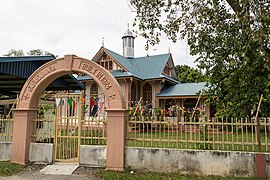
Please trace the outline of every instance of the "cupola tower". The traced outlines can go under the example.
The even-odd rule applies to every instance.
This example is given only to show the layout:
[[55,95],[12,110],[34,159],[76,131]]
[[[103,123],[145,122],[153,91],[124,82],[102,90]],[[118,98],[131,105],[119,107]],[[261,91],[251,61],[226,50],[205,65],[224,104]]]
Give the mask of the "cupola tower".
[[123,56],[127,58],[134,58],[134,41],[135,37],[134,37],[132,32],[129,29],[129,27],[122,38],[123,40]]

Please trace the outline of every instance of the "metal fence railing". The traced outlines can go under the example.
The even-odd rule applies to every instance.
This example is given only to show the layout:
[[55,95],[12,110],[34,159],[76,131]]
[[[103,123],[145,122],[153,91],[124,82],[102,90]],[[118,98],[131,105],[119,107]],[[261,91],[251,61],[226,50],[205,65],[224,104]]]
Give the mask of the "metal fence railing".
[[55,126],[55,119],[53,118],[46,118],[42,119],[34,119],[34,129],[32,137],[33,137],[33,142],[40,143],[52,143],[54,142]]
[[194,121],[190,120],[186,121],[180,118],[174,117],[149,117],[138,116],[134,117],[131,117],[128,122],[128,129],[127,142],[129,146],[155,147],[168,148],[195,149],[227,150],[240,151],[257,151],[270,152],[270,118],[260,118],[258,127],[256,119],[218,119],[214,118],[210,120],[206,120],[205,118],[201,118]]
[[7,118],[3,119],[3,118],[1,119],[0,117],[0,141],[6,142],[10,142],[12,141],[13,131],[13,119]]
[[[214,118],[210,120],[203,119],[201,118],[194,121],[188,120],[188,121],[175,117],[152,117],[137,116],[129,118],[128,122],[127,146],[149,147],[168,148],[193,149],[222,150],[237,151],[270,152],[270,118],[261,118],[257,122],[255,118],[251,119],[230,119],[226,118],[222,119],[218,119]],[[98,116],[94,118],[85,118],[81,122],[81,134],[80,136],[82,145],[106,145],[107,135],[106,127],[107,123],[107,119],[106,116]],[[47,142],[54,143],[55,123],[55,119],[36,119],[34,122],[34,129],[33,142],[37,142],[42,143]],[[0,141],[11,142],[12,140],[13,128],[13,119],[0,119]]]
[[[83,145],[106,145],[107,135],[106,130],[107,118],[104,116],[99,116],[95,117],[92,117],[86,118],[83,120],[81,120],[81,132],[80,137],[82,146]],[[34,122],[34,127],[33,142],[40,143],[53,143],[54,141],[55,129],[55,120],[54,118],[52,119],[35,119]],[[58,126],[64,128],[72,130],[71,126],[67,126],[64,124],[58,124]],[[77,127],[73,127],[74,131]],[[68,138],[69,134],[66,134],[67,138]],[[70,135],[70,137],[72,136],[74,135]]]
[[107,127],[106,129],[107,123],[107,118],[104,114],[104,116],[100,116],[85,118],[86,119],[82,120],[81,137],[81,144],[84,145],[106,145],[107,137]]

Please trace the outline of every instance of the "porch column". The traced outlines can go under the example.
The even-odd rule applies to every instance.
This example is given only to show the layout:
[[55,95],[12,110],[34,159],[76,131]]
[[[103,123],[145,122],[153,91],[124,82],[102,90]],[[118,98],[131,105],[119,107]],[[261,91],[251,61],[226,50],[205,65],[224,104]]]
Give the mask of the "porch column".
[[33,128],[33,121],[36,116],[37,112],[37,109],[15,109],[17,110],[13,110],[14,114],[13,116],[14,121],[13,128],[12,149],[12,155],[11,160],[16,163],[25,164],[28,162],[29,152],[30,143],[32,142]]
[[159,101],[161,100],[157,97],[156,96],[155,104],[156,105],[151,108],[156,108],[160,107]]
[[181,115],[184,121],[184,99],[181,99],[181,103],[182,115]]
[[125,163],[125,152],[127,125],[127,110],[123,109],[108,109],[107,112],[107,119],[108,117],[107,124],[107,154],[106,163],[107,169],[114,170],[118,170],[122,171],[124,169]]

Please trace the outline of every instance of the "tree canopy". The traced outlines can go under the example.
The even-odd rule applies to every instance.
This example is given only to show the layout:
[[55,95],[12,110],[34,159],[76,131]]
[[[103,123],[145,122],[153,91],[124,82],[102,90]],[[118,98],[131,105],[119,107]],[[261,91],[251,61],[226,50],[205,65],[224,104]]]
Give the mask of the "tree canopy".
[[205,76],[199,69],[191,67],[187,65],[178,65],[176,66],[177,76],[178,80],[182,83],[190,83],[194,82],[199,83],[197,82],[202,82],[206,81],[206,77]]
[[44,50],[38,49],[30,50],[29,52],[25,53],[23,50],[19,49],[20,50],[10,49],[12,50],[8,51],[8,53],[3,55],[4,56],[10,56],[8,57],[17,56],[23,56],[27,55],[30,56],[35,56],[50,55],[55,55],[47,51],[42,51]]
[[15,56],[24,56],[24,54],[25,54],[23,50],[19,49],[21,50],[10,49],[12,50],[8,51],[8,53],[3,55],[4,56],[12,57]]
[[[231,116],[250,116],[252,109],[257,106],[261,94],[263,94],[265,105],[270,102],[270,34],[270,4],[269,0],[130,0],[131,3],[137,15],[133,25],[138,27],[137,33],[148,39],[146,47],[159,43],[159,38],[163,33],[174,42],[181,38],[187,38],[188,44],[190,48],[191,55],[198,55],[197,61],[198,67],[205,71],[207,76],[209,89],[207,95],[216,103],[220,110],[219,112]],[[269,106],[263,106],[262,111],[266,111]]]

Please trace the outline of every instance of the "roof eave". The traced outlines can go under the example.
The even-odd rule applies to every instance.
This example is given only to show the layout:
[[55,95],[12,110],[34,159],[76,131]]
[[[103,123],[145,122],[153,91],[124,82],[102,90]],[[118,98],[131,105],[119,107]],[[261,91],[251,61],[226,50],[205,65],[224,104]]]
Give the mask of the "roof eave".
[[[199,93],[198,95],[157,95],[156,97],[160,99],[164,98],[165,99],[176,99],[191,98],[198,98],[199,97]],[[205,96],[201,96],[201,98],[208,98]]]
[[174,81],[168,78],[164,77],[160,77],[156,78],[148,78],[142,79],[146,81],[160,80],[165,80],[172,83],[173,84],[178,84],[180,83],[176,80]]
[[[140,81],[144,80],[133,75],[131,75],[127,76],[113,77],[116,79],[130,78],[134,78],[136,80],[142,80]],[[80,82],[85,82],[90,80],[90,81],[95,79],[92,79],[90,76],[89,78],[80,80],[76,79]]]

